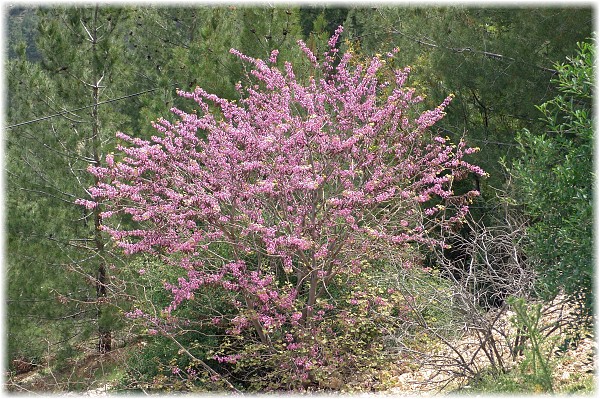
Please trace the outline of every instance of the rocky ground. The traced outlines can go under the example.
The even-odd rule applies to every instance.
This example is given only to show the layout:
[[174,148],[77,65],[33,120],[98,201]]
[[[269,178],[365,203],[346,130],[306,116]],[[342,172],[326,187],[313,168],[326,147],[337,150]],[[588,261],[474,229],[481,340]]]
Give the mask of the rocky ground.
[[[539,326],[545,336],[545,349],[553,352],[550,362],[554,366],[553,378],[557,386],[570,384],[579,380],[586,375],[592,374],[596,385],[597,344],[594,331],[581,329],[574,309],[562,298],[560,297],[543,307]],[[468,363],[472,370],[483,371],[490,367],[490,361],[482,349],[481,340],[483,333],[474,331],[467,331],[460,339],[450,342],[436,352],[429,354],[430,359],[423,359],[423,365],[415,370],[406,368],[404,373],[399,373],[395,378],[395,385],[384,392],[396,395],[429,396],[437,393],[452,391],[468,381],[457,377],[464,373],[464,362]],[[509,370],[517,367],[524,359],[523,353],[513,357],[511,350],[511,342],[518,332],[510,320],[515,317],[514,312],[506,311],[493,323],[492,334],[498,350],[498,357],[502,359],[504,369]],[[565,343],[567,338],[571,340],[564,351],[559,350],[561,344]],[[489,314],[490,318],[495,318],[495,314]],[[579,335],[576,339],[570,338]]]

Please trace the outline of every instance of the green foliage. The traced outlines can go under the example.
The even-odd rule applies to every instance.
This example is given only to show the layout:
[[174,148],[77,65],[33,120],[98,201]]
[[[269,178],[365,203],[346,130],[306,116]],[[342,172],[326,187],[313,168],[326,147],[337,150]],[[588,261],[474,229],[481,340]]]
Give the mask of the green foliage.
[[[478,396],[485,395],[504,395],[519,394],[523,395],[540,394],[549,394],[539,382],[538,378],[533,374],[522,372],[518,367],[504,374],[490,373],[483,373],[477,381],[472,381],[469,385],[458,390],[458,393]],[[577,373],[564,382],[553,381],[554,389],[553,395],[593,395],[597,392],[596,388],[595,377],[592,373]]]
[[15,5],[10,5],[8,13],[5,16],[5,25],[7,29],[8,43],[8,59],[19,58],[26,58],[30,61],[39,61],[39,54],[34,45],[37,20],[37,17],[34,8]]
[[[116,388],[119,391],[143,389],[152,392],[187,391],[198,392],[207,391],[211,388],[215,389],[215,383],[200,366],[179,350],[179,346],[170,338],[155,336],[145,336],[127,359],[124,366],[125,372]],[[206,353],[201,348],[205,346],[207,341],[211,339],[204,334],[191,333],[182,338],[178,338],[179,342],[189,348],[196,355],[201,358],[206,358]],[[210,365],[218,368],[218,364],[213,360],[207,360]]]
[[[7,283],[6,289],[8,348],[7,355],[10,359],[20,355],[33,360],[41,361],[44,356],[59,349],[58,342],[66,341],[91,327],[82,321],[93,314],[93,309],[87,309],[78,301],[85,301],[93,296],[93,287],[81,279],[79,275],[67,272],[67,266],[77,259],[75,248],[69,240],[87,234],[87,229],[83,221],[76,221],[82,217],[82,211],[69,202],[67,171],[69,171],[69,158],[56,155],[61,141],[56,131],[64,126],[59,122],[50,125],[45,123],[34,128],[26,127],[7,131],[5,138],[6,186],[6,208],[8,216],[5,225],[7,251],[5,260]],[[52,113],[51,105],[56,99],[56,86],[40,67],[25,60],[8,61],[7,74],[9,87],[8,122],[27,120],[38,113]],[[43,92],[47,103],[35,101],[29,96]],[[60,299],[70,297],[74,302],[61,303]]]
[[[106,138],[128,121],[128,116],[110,108],[101,108],[97,118],[89,106],[93,101],[92,86],[100,82],[99,100],[104,100],[119,93],[118,86],[128,79],[130,69],[124,67],[122,42],[117,39],[127,18],[126,11],[112,8],[95,9],[88,7],[58,7],[35,9],[35,49],[41,61],[33,62],[24,54],[7,62],[8,94],[8,129],[6,135],[7,209],[8,318],[9,358],[21,353],[36,358],[51,355],[87,338],[91,329],[117,326],[118,314],[110,305],[94,304],[97,295],[95,281],[99,265],[109,261],[111,254],[101,254],[101,242],[96,241],[93,217],[74,203],[74,199],[85,196],[85,190],[93,181],[85,172],[88,165],[101,157],[113,144]],[[95,46],[91,44],[90,36],[96,27],[100,38]],[[57,115],[57,111],[80,110]],[[92,137],[97,126],[97,140]],[[39,332],[33,325],[43,326]]]
[[[224,315],[232,313],[233,309],[228,309],[222,290],[209,288],[204,295],[181,305],[172,315],[187,320],[184,327],[179,331],[170,330],[170,338],[156,332],[161,328],[142,319],[134,319],[131,323],[134,327],[134,331],[142,337],[142,341],[125,363],[126,374],[117,389],[121,390],[142,388],[153,391],[202,391],[223,389],[219,383],[211,380],[206,370],[194,360],[199,359],[220,372],[222,368],[212,355],[223,341],[224,333],[223,328],[215,324],[209,316],[210,312],[215,311]],[[173,297],[164,288],[165,283],[176,283],[177,279],[186,275],[186,271],[177,269],[152,256],[139,256],[120,268],[118,277],[127,287],[127,291],[133,300],[122,312],[131,311],[131,306],[158,317],[170,303]],[[195,357],[190,359],[189,354],[181,350],[182,345]]]
[[[528,374],[524,374],[520,370],[516,369],[504,374],[500,374],[488,373],[481,375],[479,379],[472,382],[469,386],[463,387],[457,392],[463,395],[473,395],[477,396],[486,395],[504,395],[519,394],[523,395],[540,394],[548,394],[538,382]],[[570,381],[562,383],[556,387],[554,394],[561,395],[593,395],[596,391],[594,374],[579,374]]]
[[315,6],[317,5],[306,5],[300,6],[299,15],[303,35],[308,38],[312,33],[324,33],[327,38],[331,37],[338,26],[343,25],[349,10],[348,8],[330,7],[326,5]]
[[514,163],[511,171],[516,179],[517,201],[522,202],[526,212],[533,219],[528,232],[530,243],[527,253],[535,265],[539,276],[539,289],[542,294],[551,297],[561,290],[582,304],[587,312],[592,311],[594,297],[592,288],[593,274],[592,233],[593,217],[592,213],[593,157],[592,95],[593,79],[593,61],[595,50],[593,43],[580,43],[577,56],[570,59],[568,63],[556,65],[559,74],[553,82],[558,86],[559,94],[539,107],[546,127],[544,133],[524,130],[518,137],[522,157]]

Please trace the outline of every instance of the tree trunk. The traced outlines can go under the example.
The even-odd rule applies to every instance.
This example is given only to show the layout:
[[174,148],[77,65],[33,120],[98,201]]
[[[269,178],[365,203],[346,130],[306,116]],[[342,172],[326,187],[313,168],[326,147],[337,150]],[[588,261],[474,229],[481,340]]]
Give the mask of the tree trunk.
[[[99,262],[97,269],[96,283],[98,336],[98,353],[108,353],[111,349],[111,330],[101,323],[103,305],[106,301],[107,294],[106,290],[107,272],[103,254],[104,250],[104,242],[101,233],[101,219],[100,215],[101,211],[99,204],[94,208],[94,239],[96,255]],[[98,112],[100,83],[102,79],[101,73],[98,68],[97,53],[98,5],[95,6],[93,27],[90,33],[92,48],[93,81],[92,90],[93,99],[92,116],[92,127],[91,148],[95,167],[100,166],[100,152],[101,142],[99,138],[99,121]],[[96,176],[94,184],[97,185],[99,182]]]

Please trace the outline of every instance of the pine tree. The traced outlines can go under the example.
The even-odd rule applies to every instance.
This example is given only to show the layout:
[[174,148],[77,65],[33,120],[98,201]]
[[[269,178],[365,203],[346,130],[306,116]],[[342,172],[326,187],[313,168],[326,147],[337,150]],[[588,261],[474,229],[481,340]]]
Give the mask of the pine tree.
[[[86,195],[85,188],[92,182],[86,173],[88,165],[98,166],[113,144],[113,132],[128,125],[128,118],[108,107],[101,107],[102,103],[132,89],[127,83],[130,69],[124,61],[124,45],[119,36],[127,18],[126,10],[86,6],[38,9],[39,27],[36,45],[42,60],[38,65],[22,59],[9,61],[9,130],[7,135],[9,238],[9,300],[15,303],[9,310],[9,318],[18,319],[21,301],[47,300],[53,295],[71,306],[64,309],[52,308],[64,321],[65,327],[76,318],[88,320],[92,311],[98,335],[98,350],[105,353],[111,349],[110,327],[114,318],[107,300],[109,254],[99,230],[99,213],[89,214],[73,203],[75,199]],[[84,332],[83,324],[70,324],[71,333]],[[31,280],[43,281],[39,287],[32,287]],[[66,310],[73,306],[82,311],[73,313]],[[29,262],[22,261],[24,252]],[[34,288],[43,290],[38,296]]]
[[[67,216],[77,209],[70,204],[71,199],[64,189],[64,171],[68,170],[68,161],[61,156],[51,164],[39,155],[48,153],[48,147],[57,152],[61,150],[56,132],[64,123],[50,125],[42,122],[35,127],[28,125],[8,130],[6,134],[6,209],[7,215],[6,232],[7,312],[8,356],[10,360],[20,357],[36,362],[49,350],[53,351],[68,348],[68,343],[57,349],[53,343],[69,339],[68,333],[78,329],[82,317],[87,316],[87,312],[82,310],[77,300],[85,302],[90,293],[87,285],[74,275],[65,272],[64,267],[74,250],[68,238],[81,234],[83,226],[76,220],[82,216],[81,212]],[[49,105],[56,100],[54,84],[38,65],[20,60],[9,62],[6,69],[8,81],[8,124],[15,121],[26,121],[53,111]],[[57,302],[59,292],[75,300],[63,305]],[[45,101],[33,101],[28,95],[39,90]]]

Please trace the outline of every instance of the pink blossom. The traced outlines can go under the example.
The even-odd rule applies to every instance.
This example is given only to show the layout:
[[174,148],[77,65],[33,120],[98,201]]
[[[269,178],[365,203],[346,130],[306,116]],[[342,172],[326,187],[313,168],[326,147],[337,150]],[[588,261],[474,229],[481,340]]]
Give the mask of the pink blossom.
[[[410,68],[380,73],[390,65],[376,55],[365,65],[352,62],[352,53],[338,54],[341,26],[329,40],[327,52],[318,58],[303,41],[297,43],[312,67],[307,79],[298,79],[292,63],[277,67],[278,50],[272,51],[267,61],[251,58],[232,48],[230,52],[248,66],[251,84],[236,84],[239,100],[233,102],[198,88],[188,92],[179,90],[178,95],[197,105],[194,113],[172,108],[176,123],[163,118],[153,123],[157,135],[147,140],[119,132],[118,156],[107,155],[105,165],[88,168],[100,182],[89,189],[90,198],[75,201],[88,209],[102,208],[102,228],[126,254],[167,254],[163,259],[178,278],[163,284],[171,299],[159,319],[180,325],[176,310],[186,301],[202,301],[216,290],[226,293],[231,308],[235,310],[226,333],[239,336],[252,329],[266,347],[272,338],[294,330],[298,337],[310,336],[325,320],[325,310],[334,310],[331,303],[322,303],[335,276],[346,280],[363,273],[362,264],[392,251],[404,251],[407,244],[443,245],[426,234],[434,228],[447,229],[464,220],[470,201],[480,193],[474,191],[459,195],[452,191],[449,182],[464,179],[471,173],[484,176],[484,171],[464,159],[475,151],[461,141],[455,144],[428,131],[443,117],[451,95],[433,109],[415,114],[421,99],[413,88],[405,87]],[[295,365],[304,370],[317,364],[316,359],[298,358]],[[132,319],[154,320],[138,309],[126,314]],[[214,357],[221,362],[237,363],[236,353]],[[374,298],[372,303],[385,307],[385,298]],[[220,324],[220,313],[206,318]],[[441,206],[422,206],[431,199]],[[343,318],[340,312],[331,311],[331,317]],[[317,292],[320,298],[309,297],[307,292]],[[119,223],[124,216],[132,223]],[[395,78],[379,81],[382,75]],[[399,51],[395,49],[386,56],[391,57]],[[304,344],[302,337],[294,345]]]
[[302,347],[300,343],[289,343],[286,348],[286,349],[291,351],[296,350]]
[[144,312],[143,312],[139,309],[135,309],[135,310],[131,312],[127,312],[125,315],[129,318],[134,319],[140,318],[145,316]]
[[292,324],[294,325],[297,324],[300,319],[301,319],[302,315],[301,313],[297,312],[291,315]]
[[242,355],[240,354],[236,354],[227,356],[214,355],[214,359],[221,363],[229,363],[234,364],[238,362],[242,357]]

